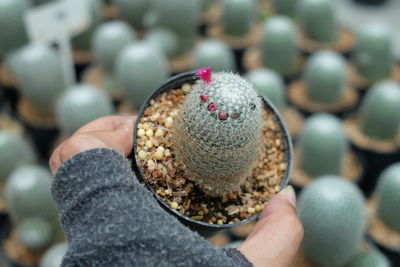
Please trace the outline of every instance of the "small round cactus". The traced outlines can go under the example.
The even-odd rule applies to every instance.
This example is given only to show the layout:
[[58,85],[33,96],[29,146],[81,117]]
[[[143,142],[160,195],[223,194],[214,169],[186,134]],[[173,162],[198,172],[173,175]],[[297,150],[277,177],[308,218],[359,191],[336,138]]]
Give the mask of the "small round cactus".
[[374,82],[388,77],[389,76],[394,65],[394,60],[392,40],[389,32],[383,25],[375,24],[364,28],[358,33],[356,46],[354,52],[354,60],[358,73],[369,82]]
[[125,90],[126,94],[135,109],[139,109],[148,96],[169,76],[169,67],[165,56],[159,48],[150,44],[147,42],[137,42],[125,48],[118,56],[116,70],[116,78],[121,87]]
[[38,166],[32,165],[26,165],[15,170],[8,179],[5,189],[5,198],[10,215],[14,222],[18,224],[29,218],[35,217],[39,217],[44,219],[52,225],[54,224],[58,224],[58,213],[55,203],[52,198],[50,190],[51,184],[51,175],[48,170]]
[[109,96],[103,91],[90,85],[84,84],[80,84],[68,90],[62,95],[57,103],[57,115],[61,128],[66,135],[71,135],[82,126],[91,121],[101,117],[113,114],[113,109],[112,102]]
[[18,134],[4,130],[0,130],[0,181],[3,182],[8,178],[12,171],[22,165],[26,164],[35,163],[36,159],[35,153],[30,143],[22,136]]
[[337,175],[341,174],[344,158],[348,150],[349,145],[343,128],[340,120],[332,115],[323,113],[311,116],[305,123],[304,127],[299,137],[298,143],[300,151],[300,167],[308,174],[314,177],[327,174]]
[[390,267],[391,265],[389,261],[384,254],[382,254],[379,250],[370,248],[372,249],[370,249],[356,253],[353,257],[350,262],[346,267]]
[[146,35],[146,40],[153,44],[158,46],[168,57],[175,55],[178,49],[178,39],[175,33],[169,29],[160,27],[156,27],[149,30]]
[[331,0],[301,0],[299,7],[299,17],[304,31],[306,36],[310,39],[317,42],[326,43],[331,43],[336,41],[338,37],[339,27],[333,4]]
[[194,86],[191,93],[187,97],[173,127],[174,139],[174,149],[179,160],[185,164],[187,173],[204,192],[211,196],[220,196],[237,189],[251,172],[258,157],[261,144],[263,127],[262,120],[262,102],[252,84],[239,76],[231,73],[212,73],[208,68],[198,70],[198,74],[201,78]]
[[24,23],[24,14],[28,9],[29,5],[28,1],[24,0],[0,0],[0,30],[1,34],[0,43],[0,52],[3,56],[15,49],[20,47],[27,43],[28,39]]
[[280,75],[273,71],[268,69],[256,69],[258,70],[249,71],[246,75],[249,81],[252,82],[255,88],[262,97],[269,99],[281,113],[286,105],[285,85]]
[[57,267],[61,266],[62,261],[68,249],[68,244],[66,243],[59,243],[55,245],[54,245],[48,249],[42,258],[39,266],[42,267]]
[[194,67],[196,68],[200,68],[203,66],[210,66],[216,71],[236,71],[236,67],[233,52],[226,44],[221,41],[214,39],[209,39],[203,41],[196,46],[194,53],[194,62],[195,60]]
[[400,210],[398,209],[398,205],[400,202],[400,197],[399,193],[400,187],[400,163],[396,163],[386,168],[380,176],[378,182],[376,191],[378,198],[378,204],[377,213],[379,218],[390,228],[399,233],[400,233]]
[[294,17],[296,14],[297,10],[298,0],[273,0],[272,2],[274,9],[277,13],[291,17]]
[[139,30],[143,30],[144,28],[143,19],[144,21],[144,16],[150,7],[152,1],[146,0],[112,0],[112,2],[118,9],[120,17],[130,23],[135,29]]
[[223,30],[225,34],[235,36],[244,36],[250,32],[255,20],[256,16],[257,5],[254,0],[222,0],[222,20]]
[[18,68],[16,72],[16,77],[23,95],[32,105],[39,114],[46,115],[50,115],[54,114],[54,104],[58,98],[66,88],[66,84],[63,75],[62,66],[59,57],[53,49],[44,45],[35,44],[24,47],[18,55]]
[[102,4],[100,0],[85,0],[89,2],[90,16],[90,22],[91,24],[86,30],[75,36],[71,39],[73,48],[79,50],[90,50],[91,46],[91,41],[94,31],[98,24],[100,24],[101,20],[102,13]]
[[135,32],[131,29],[129,25],[123,22],[119,21],[112,21],[110,22],[106,22],[98,27],[95,32],[93,36],[92,45],[96,59],[106,73],[113,75],[114,71],[115,63],[117,57],[120,52],[136,38]]
[[262,31],[262,40],[260,46],[262,57],[263,65],[276,71],[281,74],[289,74],[294,70],[296,61],[298,56],[297,41],[297,30],[293,22],[289,18],[282,16],[275,16],[263,22]]
[[307,63],[304,74],[304,78],[306,86],[306,90],[308,98],[313,101],[323,103],[335,103],[341,100],[346,82],[346,61],[341,55],[332,51],[324,50],[314,53]]
[[[39,218],[27,218],[17,226],[17,232],[22,244],[31,251],[42,251],[49,246],[52,241],[53,237],[53,230],[50,224],[46,220]],[[46,206],[42,208],[47,208]]]
[[361,130],[365,135],[375,139],[386,140],[393,140],[399,132],[400,120],[400,87],[396,82],[390,81],[381,81],[373,86],[367,93],[361,105],[358,117]]
[[302,244],[302,249],[308,259],[314,264],[318,266],[341,267],[348,263],[362,241],[364,230],[364,200],[361,191],[352,183],[340,177],[334,176],[322,176],[314,181],[300,193],[298,205],[298,215],[304,227],[304,238]]

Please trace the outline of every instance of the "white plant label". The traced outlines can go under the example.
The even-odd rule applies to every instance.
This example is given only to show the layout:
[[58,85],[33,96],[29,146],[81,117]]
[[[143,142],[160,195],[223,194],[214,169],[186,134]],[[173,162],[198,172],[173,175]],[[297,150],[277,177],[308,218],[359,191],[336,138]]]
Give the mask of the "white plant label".
[[31,42],[38,43],[57,43],[59,47],[59,55],[62,61],[64,76],[67,86],[70,87],[76,83],[75,73],[73,67],[73,61],[70,43],[70,37],[83,31],[90,26],[90,13],[89,2],[86,0],[60,0],[30,9],[26,14],[25,19],[25,25]]

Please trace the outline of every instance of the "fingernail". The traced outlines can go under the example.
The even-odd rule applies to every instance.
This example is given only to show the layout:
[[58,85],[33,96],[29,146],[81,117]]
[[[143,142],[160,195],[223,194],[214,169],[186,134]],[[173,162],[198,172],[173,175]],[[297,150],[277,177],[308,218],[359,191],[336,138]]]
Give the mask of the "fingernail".
[[282,190],[282,194],[286,195],[285,196],[292,205],[292,206],[296,208],[296,195],[294,190],[292,186],[290,185],[289,185]]

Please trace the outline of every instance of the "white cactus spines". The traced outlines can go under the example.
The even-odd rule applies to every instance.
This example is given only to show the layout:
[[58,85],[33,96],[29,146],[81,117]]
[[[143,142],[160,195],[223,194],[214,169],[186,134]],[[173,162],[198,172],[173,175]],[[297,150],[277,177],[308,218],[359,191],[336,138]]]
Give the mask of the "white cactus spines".
[[90,85],[84,84],[80,84],[68,90],[62,95],[57,103],[57,115],[61,128],[66,135],[71,135],[82,126],[91,121],[104,116],[112,115],[114,111],[110,97],[103,91]]
[[40,267],[60,267],[65,254],[67,253],[68,248],[68,244],[66,243],[59,243],[49,248],[43,256],[40,262]]
[[261,144],[263,127],[262,118],[262,102],[256,91],[249,82],[237,75],[230,73],[215,73],[211,75],[212,82],[201,80],[197,81],[184,103],[173,127],[174,149],[179,160],[185,164],[188,176],[207,194],[211,196],[220,196],[237,189],[251,173],[259,153]]
[[307,63],[304,74],[304,78],[306,85],[306,91],[309,99],[316,102],[325,103],[335,103],[341,100],[344,92],[344,87],[346,84],[346,62],[342,55],[335,52],[327,50],[322,50],[313,54]]
[[67,88],[63,74],[61,62],[55,51],[51,48],[47,46],[38,44],[32,44],[23,48],[17,56],[17,63],[18,67],[16,71],[16,77],[23,95],[33,106],[36,112],[43,115],[50,115],[54,114],[54,104],[62,93]]
[[301,192],[298,203],[298,215],[304,227],[304,238],[302,242],[302,250],[310,262],[316,266],[327,267],[340,267],[345,266],[356,252],[362,241],[365,227],[364,222],[365,221],[364,200],[362,193],[357,186],[349,181],[337,176],[322,176],[315,180]]
[[58,212],[50,191],[51,185],[51,173],[45,168],[33,165],[26,165],[18,168],[11,174],[7,181],[5,189],[5,198],[10,215],[14,222],[20,223],[26,219],[34,217],[39,217],[44,219],[54,227],[53,229],[58,226]]
[[236,71],[236,67],[235,62],[233,51],[226,44],[221,41],[214,39],[207,39],[197,44],[195,48],[194,54],[195,68],[200,68],[204,66],[211,66],[214,71]]
[[96,59],[103,69],[107,73],[112,75],[114,71],[115,63],[117,57],[120,52],[136,38],[136,35],[133,29],[127,24],[123,22],[119,21],[113,21],[109,22],[106,22],[99,26],[94,33],[92,41],[92,45]]
[[117,81],[126,94],[134,108],[139,109],[147,98],[169,75],[169,68],[167,60],[164,54],[158,47],[146,42],[137,42],[130,45],[123,50],[118,57],[116,68],[116,77]]
[[0,182],[4,182],[8,178],[12,171],[22,165],[34,163],[36,159],[35,153],[30,143],[22,136],[18,134],[5,130],[0,130],[0,178]]
[[296,62],[299,55],[299,51],[297,47],[298,32],[294,22],[290,19],[284,16],[275,16],[264,21],[262,27],[262,39],[260,44],[261,58],[264,66],[272,69],[281,74],[286,75],[292,73],[295,69]]
[[277,108],[281,113],[286,105],[285,85],[282,78],[279,74],[274,71],[267,69],[258,69],[256,70],[249,71],[246,75],[250,82],[252,82],[254,86],[262,97],[269,99],[276,108]]
[[386,140],[393,140],[399,132],[400,122],[400,87],[398,83],[390,80],[384,80],[373,85],[368,91],[360,106],[358,117],[361,130],[365,135],[375,139]]
[[386,168],[380,176],[378,181],[377,188],[376,192],[378,197],[377,214],[380,219],[390,228],[399,233],[400,233],[400,209],[399,211],[400,196],[399,192],[400,188],[400,163],[396,163]]

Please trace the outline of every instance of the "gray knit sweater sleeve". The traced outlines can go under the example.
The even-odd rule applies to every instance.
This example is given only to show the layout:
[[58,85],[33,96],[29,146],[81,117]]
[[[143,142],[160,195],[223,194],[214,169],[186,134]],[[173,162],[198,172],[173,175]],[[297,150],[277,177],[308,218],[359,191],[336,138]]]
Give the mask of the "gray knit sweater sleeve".
[[147,190],[136,179],[130,168],[129,162],[119,153],[110,149],[94,149],[76,155],[62,164],[55,177],[52,187],[52,194],[59,208],[61,221],[69,242],[69,248],[61,266],[252,266],[238,250],[224,250],[210,244],[196,233],[191,231],[162,209]]

